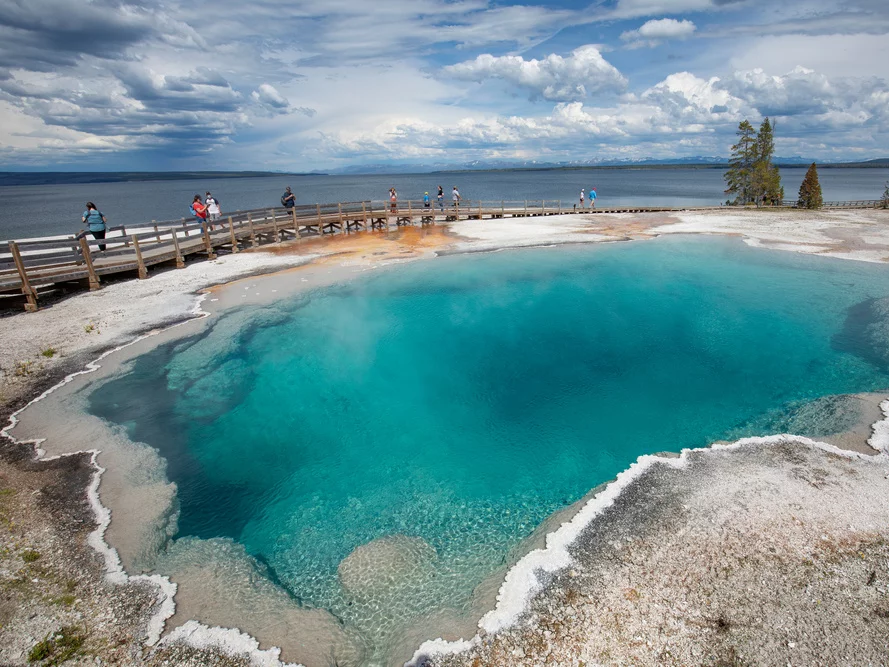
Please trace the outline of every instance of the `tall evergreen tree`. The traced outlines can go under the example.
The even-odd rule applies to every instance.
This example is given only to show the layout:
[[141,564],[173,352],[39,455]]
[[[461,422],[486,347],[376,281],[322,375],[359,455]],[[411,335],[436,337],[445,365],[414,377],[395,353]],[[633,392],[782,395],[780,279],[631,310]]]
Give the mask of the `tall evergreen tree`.
[[884,191],[881,198],[882,208],[889,209],[889,181],[887,181]]
[[774,142],[773,127],[767,116],[761,126],[755,142],[755,155],[751,178],[751,198],[758,204],[775,205],[783,199],[783,189],[780,182],[780,173],[776,165],[772,163],[774,152]]
[[740,123],[737,131],[738,141],[732,148],[732,152],[729,164],[729,169],[724,176],[727,186],[726,193],[734,196],[730,203],[736,205],[745,205],[753,201],[752,179],[754,165],[757,154],[757,137],[756,132],[752,125],[746,119]]
[[822,192],[818,177],[816,164],[812,163],[807,172],[800,186],[797,206],[798,208],[817,209],[822,207],[823,203]]

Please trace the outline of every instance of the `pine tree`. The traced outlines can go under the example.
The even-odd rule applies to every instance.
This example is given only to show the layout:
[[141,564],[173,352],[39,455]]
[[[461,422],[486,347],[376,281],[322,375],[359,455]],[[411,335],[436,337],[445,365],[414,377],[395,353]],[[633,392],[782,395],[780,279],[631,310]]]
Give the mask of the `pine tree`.
[[772,164],[774,153],[774,142],[773,127],[767,116],[761,125],[760,129],[755,141],[755,155],[751,178],[751,198],[757,205],[761,204],[776,205],[783,199],[783,189],[780,182],[780,173],[776,165]]
[[798,208],[817,209],[822,207],[823,203],[822,192],[818,177],[816,165],[814,162],[807,171],[800,187],[797,205]]
[[889,209],[889,181],[887,181],[886,186],[883,193],[881,198],[882,208]]
[[729,202],[734,205],[745,205],[753,201],[752,181],[754,165],[757,154],[756,142],[757,138],[756,132],[752,125],[746,119],[740,123],[737,131],[738,143],[732,146],[732,153],[729,163],[729,169],[724,176],[727,186],[726,193],[734,195],[734,199]]

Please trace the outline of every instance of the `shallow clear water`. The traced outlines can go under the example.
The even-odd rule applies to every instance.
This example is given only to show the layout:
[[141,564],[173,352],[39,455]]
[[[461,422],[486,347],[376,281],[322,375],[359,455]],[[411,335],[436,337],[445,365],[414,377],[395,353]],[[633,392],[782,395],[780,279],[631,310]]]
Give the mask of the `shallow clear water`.
[[[676,238],[643,243],[528,250],[443,258],[412,264],[265,307],[244,308],[220,314],[202,334],[160,348],[136,360],[128,372],[91,393],[91,412],[128,427],[132,437],[157,447],[169,462],[168,474],[180,486],[180,537],[231,537],[267,564],[281,585],[305,604],[329,609],[362,634],[371,655],[386,655],[386,647],[419,617],[437,608],[466,609],[472,592],[543,519],[627,467],[640,454],[698,446],[727,436],[763,432],[793,412],[795,428],[806,431],[804,406],[821,396],[887,388],[889,374],[875,337],[885,335],[885,310],[867,305],[889,295],[887,267],[751,249],[734,239]],[[398,536],[375,542],[341,565],[355,548],[386,536]]]

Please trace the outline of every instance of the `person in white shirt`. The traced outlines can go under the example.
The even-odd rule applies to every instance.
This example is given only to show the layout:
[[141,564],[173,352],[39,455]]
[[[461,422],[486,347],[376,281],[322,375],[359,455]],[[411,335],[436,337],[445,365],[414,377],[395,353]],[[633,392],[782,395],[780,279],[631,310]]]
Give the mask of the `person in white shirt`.
[[[207,209],[209,220],[211,223],[218,220],[221,214],[221,209],[218,200],[212,196],[210,192],[207,192],[205,202]],[[213,228],[212,223],[210,228]]]
[[585,190],[581,188],[580,195],[580,208],[582,209],[584,208],[585,198]]
[[457,207],[461,199],[461,196],[456,186],[454,186],[452,192],[453,206]]

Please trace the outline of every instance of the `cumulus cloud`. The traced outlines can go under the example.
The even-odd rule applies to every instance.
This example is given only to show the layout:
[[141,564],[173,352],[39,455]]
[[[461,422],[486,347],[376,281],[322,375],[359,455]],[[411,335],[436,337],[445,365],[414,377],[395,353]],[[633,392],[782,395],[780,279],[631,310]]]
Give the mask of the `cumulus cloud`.
[[532,99],[540,98],[553,101],[568,101],[582,99],[595,92],[624,90],[628,82],[618,70],[604,59],[596,45],[586,45],[575,50],[567,57],[551,54],[540,60],[534,59],[526,60],[520,56],[504,56],[496,57],[490,54],[483,54],[472,60],[445,67],[444,73],[456,79],[480,82],[490,79],[499,79],[530,92]]
[[621,39],[630,43],[630,48],[637,48],[643,46],[654,47],[669,39],[686,39],[696,31],[696,25],[691,21],[666,18],[658,20],[651,20],[642,25],[639,29],[625,32],[621,34]]
[[[383,160],[439,157],[450,160],[484,157],[551,156],[557,161],[570,157],[673,157],[684,154],[727,155],[740,119],[747,118],[756,123],[766,115],[779,119],[778,147],[790,154],[830,154],[851,143],[867,142],[874,132],[889,132],[889,87],[883,82],[869,80],[847,85],[799,68],[784,75],[768,75],[761,71],[737,72],[728,77],[702,78],[688,72],[676,72],[638,95],[626,94],[613,106],[588,105],[581,101],[559,102],[548,114],[466,117],[452,123],[434,123],[416,118],[399,118],[368,129],[347,129],[324,134],[317,149],[332,157],[351,158],[361,155]],[[789,104],[797,94],[810,97],[805,106]]]

